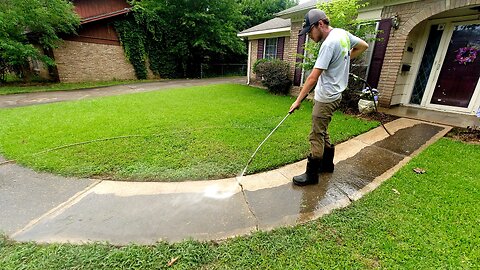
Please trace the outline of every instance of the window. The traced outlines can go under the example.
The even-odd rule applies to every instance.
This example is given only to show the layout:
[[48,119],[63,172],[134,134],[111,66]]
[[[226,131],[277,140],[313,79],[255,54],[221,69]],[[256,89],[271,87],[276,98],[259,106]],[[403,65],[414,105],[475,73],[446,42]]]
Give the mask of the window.
[[265,39],[265,49],[264,58],[267,59],[276,59],[277,57],[277,44],[278,38],[268,38],[270,39]]

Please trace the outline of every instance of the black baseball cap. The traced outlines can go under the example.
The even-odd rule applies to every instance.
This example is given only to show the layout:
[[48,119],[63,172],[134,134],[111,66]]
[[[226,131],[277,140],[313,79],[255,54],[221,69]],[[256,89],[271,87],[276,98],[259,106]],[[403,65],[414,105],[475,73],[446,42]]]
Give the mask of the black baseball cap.
[[303,28],[299,34],[300,35],[307,34],[310,30],[312,25],[323,19],[327,19],[327,17],[324,11],[317,9],[312,9],[306,13],[304,19]]

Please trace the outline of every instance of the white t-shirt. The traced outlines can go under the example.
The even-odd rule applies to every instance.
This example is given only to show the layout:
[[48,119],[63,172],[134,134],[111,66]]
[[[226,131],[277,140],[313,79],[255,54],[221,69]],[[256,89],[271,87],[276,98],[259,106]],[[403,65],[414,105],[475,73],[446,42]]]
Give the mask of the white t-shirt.
[[346,89],[348,83],[350,60],[350,51],[360,40],[359,38],[342,29],[333,28],[321,45],[317,59],[315,63],[314,68],[322,69],[323,71],[319,79],[315,88],[315,100],[322,102],[332,102],[341,97],[341,93]]

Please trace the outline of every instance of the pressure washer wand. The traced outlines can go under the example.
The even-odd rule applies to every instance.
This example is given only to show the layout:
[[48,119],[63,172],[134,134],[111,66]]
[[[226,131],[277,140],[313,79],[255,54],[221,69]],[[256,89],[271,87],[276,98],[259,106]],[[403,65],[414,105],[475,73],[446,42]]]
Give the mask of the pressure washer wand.
[[[269,138],[282,124],[294,111],[291,111],[287,113],[287,114],[280,122],[268,135],[260,144],[254,152],[248,161],[245,167],[239,177],[243,177],[248,167],[253,160],[256,154],[262,146]],[[308,94],[301,100],[302,103],[314,88],[312,88]],[[237,180],[241,186],[241,183]]]
[[292,113],[293,112],[289,112],[281,121],[260,144],[254,152],[250,158],[240,176],[241,177],[244,175],[248,167],[253,160],[254,157],[261,147],[268,139],[278,128]]

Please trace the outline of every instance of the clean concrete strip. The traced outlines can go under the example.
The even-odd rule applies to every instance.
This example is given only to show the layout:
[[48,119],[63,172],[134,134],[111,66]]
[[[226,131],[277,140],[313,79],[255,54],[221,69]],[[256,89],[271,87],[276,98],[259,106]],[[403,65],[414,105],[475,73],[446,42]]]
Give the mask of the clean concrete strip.
[[[290,176],[302,173],[305,168],[305,161],[287,166],[292,170],[279,169],[283,178],[272,172],[257,175],[249,180],[261,182],[247,184],[249,202],[253,205],[260,223],[260,229],[269,230],[279,226],[287,226],[305,222],[321,216],[335,209],[345,207],[380,185],[384,181],[390,177],[412,158],[411,157],[446,134],[450,128],[440,126],[426,125],[422,122],[402,119],[390,124],[389,130],[396,132],[392,136],[388,136],[383,129],[377,129],[337,146],[337,157],[342,157],[335,161],[337,170],[332,174],[322,174],[318,185],[300,188],[292,185]],[[268,188],[262,188],[260,183],[269,181],[276,184]],[[265,204],[271,204],[271,207],[264,207]],[[407,140],[409,133],[413,137]]]
[[[140,195],[126,194],[123,190],[118,197],[119,191],[106,194],[101,184],[82,195],[82,199],[70,205],[69,208],[43,219],[33,227],[16,236],[14,240],[25,241],[32,240],[42,242],[77,242],[106,241],[116,244],[127,244],[131,242],[146,244],[153,244],[159,240],[174,241],[179,241],[189,237],[202,240],[226,238],[235,235],[247,234],[255,229],[255,221],[249,212],[242,195],[238,192],[232,195],[226,196],[222,193],[214,192],[180,193],[144,192]],[[96,193],[97,188],[102,191],[100,195]]]

